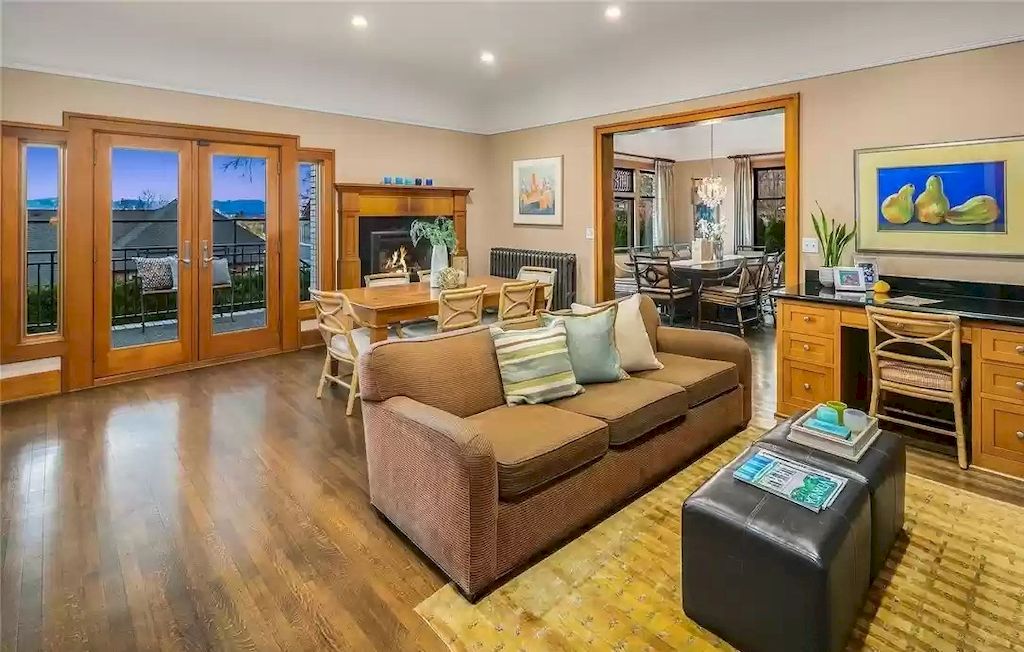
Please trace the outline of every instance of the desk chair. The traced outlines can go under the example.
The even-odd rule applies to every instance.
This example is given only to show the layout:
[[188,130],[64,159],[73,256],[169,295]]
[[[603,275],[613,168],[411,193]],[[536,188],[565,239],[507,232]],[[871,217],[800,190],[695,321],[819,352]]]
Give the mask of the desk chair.
[[650,297],[658,307],[667,313],[670,326],[675,324],[679,303],[692,297],[694,293],[690,287],[680,287],[675,285],[670,258],[666,256],[635,255],[631,254],[631,261],[634,266],[634,276],[639,293]]
[[[356,363],[358,356],[370,347],[370,332],[358,319],[354,314],[347,298],[342,292],[311,290],[310,294],[315,306],[317,325],[326,345],[326,355],[320,380],[316,392],[316,398],[320,400],[326,383],[335,383],[349,389],[349,395],[345,414],[350,416],[353,411],[355,399],[358,393],[358,367]],[[341,377],[340,363],[352,365],[351,381],[347,384]],[[339,365],[339,375],[331,375],[332,361],[337,361]]]
[[521,266],[517,274],[517,280],[526,281],[533,280],[547,284],[543,289],[545,302],[545,309],[550,310],[552,306],[554,291],[554,286],[557,274],[557,270],[552,268],[533,266]]
[[[866,308],[868,320],[869,344],[872,373],[872,390],[869,414],[880,419],[955,438],[959,465],[964,469],[968,468],[962,401],[961,334],[960,318],[955,315],[929,314],[870,306]],[[881,405],[883,391],[906,396],[952,404],[954,417],[953,430],[885,413],[887,409]],[[893,409],[894,411],[934,423],[950,424],[947,420]],[[948,352],[938,344],[949,344]]]

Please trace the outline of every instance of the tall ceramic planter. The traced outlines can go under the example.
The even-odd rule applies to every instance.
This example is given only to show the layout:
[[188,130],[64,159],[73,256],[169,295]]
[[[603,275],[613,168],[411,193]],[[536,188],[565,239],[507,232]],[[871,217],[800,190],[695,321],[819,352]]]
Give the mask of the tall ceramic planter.
[[435,288],[440,287],[439,272],[443,269],[449,266],[448,254],[447,247],[442,244],[438,245],[433,245],[431,261],[430,287]]
[[818,271],[818,275],[819,283],[824,287],[833,287],[834,283],[833,268],[829,267],[821,267]]

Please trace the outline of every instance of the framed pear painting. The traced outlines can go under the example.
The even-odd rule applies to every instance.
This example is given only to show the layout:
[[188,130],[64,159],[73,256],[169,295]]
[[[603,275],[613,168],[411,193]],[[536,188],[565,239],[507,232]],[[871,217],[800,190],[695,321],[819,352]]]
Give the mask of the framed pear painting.
[[1024,257],[1024,136],[985,140],[856,150],[854,163],[856,196],[857,250],[862,252],[1009,257]]

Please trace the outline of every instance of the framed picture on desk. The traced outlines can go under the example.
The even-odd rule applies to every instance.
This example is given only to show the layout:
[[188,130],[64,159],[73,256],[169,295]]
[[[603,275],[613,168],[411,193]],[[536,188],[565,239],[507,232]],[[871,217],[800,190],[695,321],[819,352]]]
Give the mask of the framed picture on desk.
[[854,164],[855,170],[857,251],[992,257],[1024,257],[1024,135],[983,140],[916,145],[856,150]]

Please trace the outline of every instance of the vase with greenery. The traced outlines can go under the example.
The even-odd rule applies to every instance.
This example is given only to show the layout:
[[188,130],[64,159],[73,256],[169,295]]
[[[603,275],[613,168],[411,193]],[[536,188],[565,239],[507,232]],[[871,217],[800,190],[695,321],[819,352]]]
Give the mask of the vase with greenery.
[[818,214],[812,213],[812,222],[820,244],[823,261],[822,265],[819,269],[819,281],[823,286],[830,287],[834,286],[833,268],[840,266],[841,260],[845,249],[854,236],[856,226],[848,229],[846,224],[837,225],[835,219],[827,220],[823,210],[818,204]]
[[440,287],[439,276],[441,269],[449,267],[448,251],[456,249],[456,238],[454,220],[443,216],[434,219],[424,220],[414,220],[410,229],[410,236],[414,245],[417,246],[421,240],[426,239],[432,245],[430,287]]

